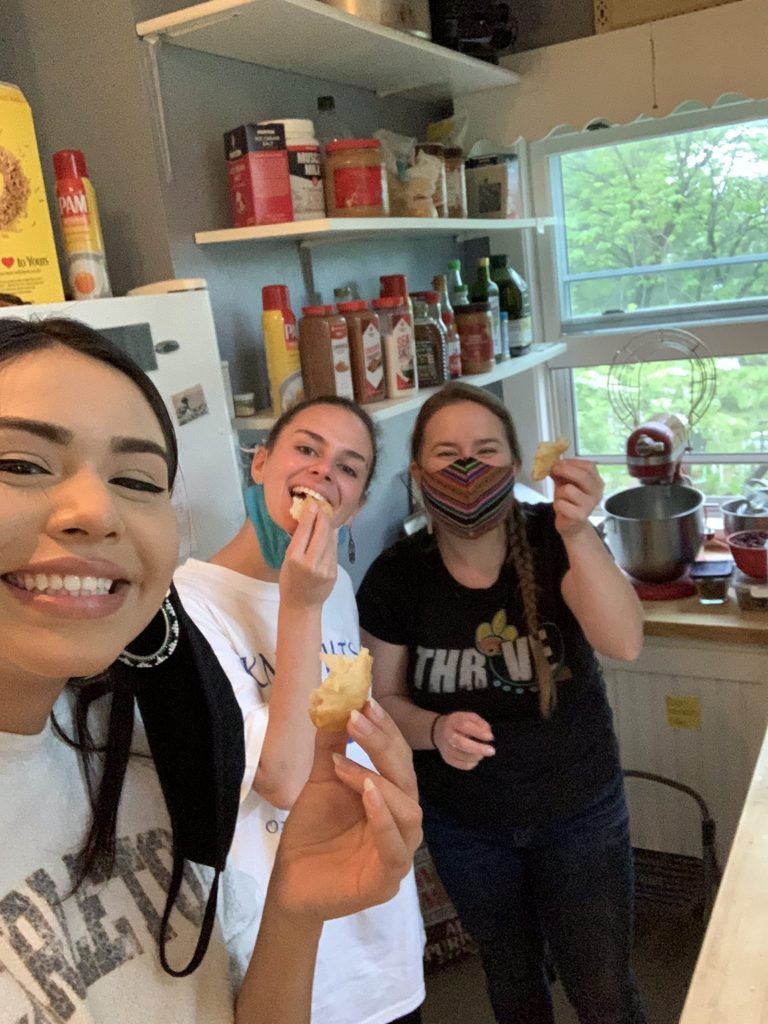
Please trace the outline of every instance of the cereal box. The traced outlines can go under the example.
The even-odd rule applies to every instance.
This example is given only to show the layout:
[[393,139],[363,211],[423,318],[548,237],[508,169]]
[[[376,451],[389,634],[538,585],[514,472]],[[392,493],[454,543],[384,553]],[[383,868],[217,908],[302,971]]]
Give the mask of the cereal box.
[[46,303],[63,301],[64,297],[55,245],[30,107],[18,87],[0,81],[0,293],[15,295],[29,303]]

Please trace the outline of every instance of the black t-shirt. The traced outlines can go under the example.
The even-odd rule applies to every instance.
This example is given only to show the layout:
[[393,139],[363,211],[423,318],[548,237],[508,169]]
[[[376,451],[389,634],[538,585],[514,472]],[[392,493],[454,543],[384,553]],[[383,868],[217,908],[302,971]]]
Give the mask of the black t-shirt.
[[551,504],[523,505],[536,576],[540,634],[556,680],[557,705],[549,720],[540,718],[535,669],[529,646],[518,579],[513,566],[505,565],[496,583],[487,589],[467,588],[456,581],[445,568],[435,541],[424,532],[401,541],[380,555],[369,569],[358,592],[361,627],[382,641],[408,648],[407,680],[410,697],[417,706],[443,713],[463,710],[476,712],[493,726],[496,755],[483,759],[473,771],[463,771],[447,765],[436,751],[414,751],[422,801],[445,809],[467,823],[487,827],[529,827],[555,821],[586,806],[619,772],[617,747],[599,664],[579,625],[561,596],[561,581],[569,565],[564,546],[555,528]]

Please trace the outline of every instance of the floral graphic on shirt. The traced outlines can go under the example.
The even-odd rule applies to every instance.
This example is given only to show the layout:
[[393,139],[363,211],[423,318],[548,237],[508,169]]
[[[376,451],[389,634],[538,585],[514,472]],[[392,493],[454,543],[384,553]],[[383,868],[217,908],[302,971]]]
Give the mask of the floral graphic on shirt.
[[[538,693],[538,687],[530,672],[511,671],[509,660],[505,654],[519,637],[519,633],[516,627],[508,624],[506,611],[502,608],[495,613],[490,622],[481,622],[475,630],[475,645],[477,650],[485,656],[490,685],[503,691],[521,694],[526,691]],[[520,665],[521,644],[517,643],[515,664]],[[526,638],[521,638],[525,647],[527,653],[528,647]]]
[[475,631],[475,643],[478,651],[488,657],[493,657],[501,654],[503,641],[514,641],[518,635],[518,630],[513,626],[507,624],[507,617],[505,609],[500,609],[494,616],[490,623],[485,622],[480,624]]

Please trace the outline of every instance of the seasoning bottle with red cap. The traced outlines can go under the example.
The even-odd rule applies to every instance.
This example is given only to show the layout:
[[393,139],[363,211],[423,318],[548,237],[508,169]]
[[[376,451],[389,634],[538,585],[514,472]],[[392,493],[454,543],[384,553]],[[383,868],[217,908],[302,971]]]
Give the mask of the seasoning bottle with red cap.
[[387,398],[401,398],[414,394],[418,389],[418,379],[412,317],[410,311],[402,296],[385,296],[373,300],[372,305],[379,316],[384,357],[387,393]]
[[331,395],[354,399],[354,394],[347,327],[346,322],[333,305],[315,305],[302,308],[303,315],[299,322],[299,349],[305,396],[309,399]]
[[384,374],[384,362],[378,314],[372,310],[364,300],[351,300],[338,303],[338,311],[346,320],[348,334],[354,393],[355,400],[361,405],[381,400],[386,397],[386,384]]

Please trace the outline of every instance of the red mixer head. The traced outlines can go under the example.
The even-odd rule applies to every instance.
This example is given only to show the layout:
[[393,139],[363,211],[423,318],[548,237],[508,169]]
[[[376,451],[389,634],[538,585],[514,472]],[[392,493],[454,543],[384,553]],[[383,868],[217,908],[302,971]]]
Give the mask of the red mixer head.
[[654,484],[680,482],[681,477],[681,462],[684,451],[689,450],[686,427],[677,416],[670,414],[663,414],[638,426],[630,435],[627,441],[626,450],[628,470],[630,474],[644,484]]

